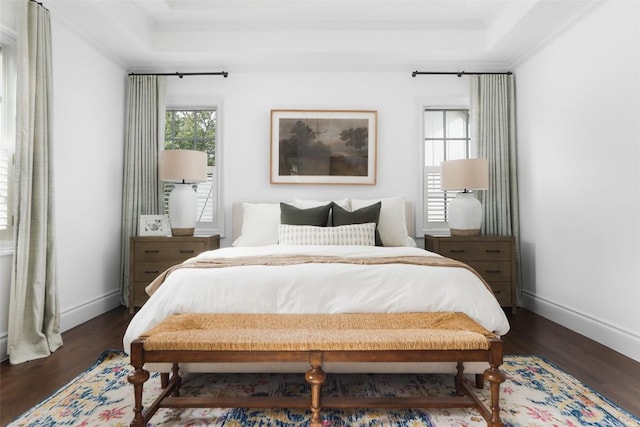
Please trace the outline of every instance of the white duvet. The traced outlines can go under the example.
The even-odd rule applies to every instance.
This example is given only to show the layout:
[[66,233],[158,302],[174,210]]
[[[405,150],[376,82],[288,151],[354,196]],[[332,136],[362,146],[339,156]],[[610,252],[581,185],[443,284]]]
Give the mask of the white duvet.
[[[287,266],[250,266],[195,269],[180,269],[173,272],[134,317],[126,330],[123,341],[125,352],[129,352],[132,341],[171,314],[185,312],[261,313],[313,313],[449,311],[464,312],[487,329],[501,335],[508,333],[509,326],[506,316],[491,292],[473,272],[464,268],[423,266],[402,264],[368,265],[313,263]],[[414,247],[314,246],[274,246],[224,248],[203,253],[187,261],[221,258],[274,255],[305,255],[359,257],[411,256],[440,256]]]

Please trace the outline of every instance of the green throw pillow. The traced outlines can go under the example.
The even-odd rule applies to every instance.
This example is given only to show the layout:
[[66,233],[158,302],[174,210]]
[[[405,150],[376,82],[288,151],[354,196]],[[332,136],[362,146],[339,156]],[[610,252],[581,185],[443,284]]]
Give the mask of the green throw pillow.
[[324,206],[314,207],[315,208],[301,209],[284,203],[280,203],[281,216],[280,219],[281,224],[296,225],[306,225],[326,227],[328,223],[330,208],[331,210],[331,203]]
[[375,237],[375,242],[376,246],[384,246],[379,234],[377,227],[378,225],[382,202],[378,202],[374,204],[354,211],[348,211],[333,202],[332,209],[332,222],[333,226],[348,225],[353,224],[374,223],[376,224]]

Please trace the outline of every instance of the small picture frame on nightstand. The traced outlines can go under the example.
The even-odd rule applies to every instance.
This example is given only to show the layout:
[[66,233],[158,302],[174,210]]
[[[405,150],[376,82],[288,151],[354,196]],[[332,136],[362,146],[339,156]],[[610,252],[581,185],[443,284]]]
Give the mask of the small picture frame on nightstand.
[[138,236],[166,236],[170,235],[170,230],[169,219],[167,215],[140,215],[139,220],[139,225]]

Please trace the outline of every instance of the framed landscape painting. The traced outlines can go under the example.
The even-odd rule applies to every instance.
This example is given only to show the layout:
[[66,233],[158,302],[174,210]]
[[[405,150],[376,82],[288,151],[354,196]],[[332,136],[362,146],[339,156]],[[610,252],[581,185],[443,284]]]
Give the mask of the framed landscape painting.
[[377,111],[320,110],[271,110],[271,184],[376,184]]

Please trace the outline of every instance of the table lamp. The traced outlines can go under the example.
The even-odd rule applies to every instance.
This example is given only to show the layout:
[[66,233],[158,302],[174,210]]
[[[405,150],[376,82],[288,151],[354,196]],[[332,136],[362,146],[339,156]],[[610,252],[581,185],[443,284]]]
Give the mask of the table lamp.
[[474,195],[471,190],[486,190],[488,186],[488,161],[484,159],[460,159],[441,162],[441,189],[447,191],[461,191],[449,204],[447,217],[451,235],[479,235],[483,217],[482,206],[480,202]]
[[169,197],[169,220],[173,236],[193,236],[195,229],[197,217],[197,196],[193,188],[192,184],[199,182],[206,181],[207,153],[198,151],[177,149],[161,151],[159,165],[161,180],[176,183]]

